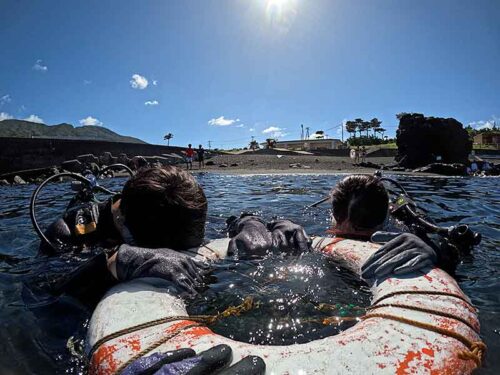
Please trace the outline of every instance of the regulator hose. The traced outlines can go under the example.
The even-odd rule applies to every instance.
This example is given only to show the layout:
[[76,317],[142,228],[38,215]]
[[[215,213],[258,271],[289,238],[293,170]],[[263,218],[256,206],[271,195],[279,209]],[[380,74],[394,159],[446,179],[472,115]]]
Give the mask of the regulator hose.
[[[51,176],[44,180],[36,189],[33,193],[31,197],[30,204],[30,217],[34,228],[41,240],[57,251],[57,246],[50,241],[45,235],[41,229],[36,218],[36,202],[39,194],[42,189],[50,182],[56,179],[63,177],[69,177],[75,180],[77,180],[85,184],[90,187],[92,187],[93,183],[85,177],[79,174],[71,172],[63,172]],[[97,185],[93,187],[93,191],[94,190],[103,192],[107,194],[114,195],[115,193],[103,187]]]

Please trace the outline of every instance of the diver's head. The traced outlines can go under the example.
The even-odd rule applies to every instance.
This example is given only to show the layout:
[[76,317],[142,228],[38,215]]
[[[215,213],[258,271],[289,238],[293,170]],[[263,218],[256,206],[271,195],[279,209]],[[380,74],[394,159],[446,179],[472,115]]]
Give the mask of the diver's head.
[[339,182],[331,192],[332,201],[333,217],[335,221],[335,226],[334,230],[339,233],[351,234],[370,235],[381,228],[388,214],[389,197],[387,192],[381,181],[375,177],[367,175],[353,175],[345,178]]
[[157,248],[185,249],[202,245],[204,237],[207,208],[207,200],[203,190],[194,177],[183,170],[172,166],[157,168],[148,168],[140,170],[125,184],[122,193],[120,205],[120,211],[124,217],[125,223],[137,246]]

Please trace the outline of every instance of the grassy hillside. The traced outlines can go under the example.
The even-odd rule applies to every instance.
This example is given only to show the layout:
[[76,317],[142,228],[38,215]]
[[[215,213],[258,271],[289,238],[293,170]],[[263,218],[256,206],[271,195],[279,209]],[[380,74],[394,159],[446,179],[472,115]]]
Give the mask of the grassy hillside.
[[0,137],[32,138],[33,137],[53,138],[74,139],[97,140],[118,142],[139,143],[147,143],[139,139],[132,137],[120,135],[108,129],[101,126],[86,126],[74,127],[69,124],[52,125],[52,126],[15,119],[0,121]]

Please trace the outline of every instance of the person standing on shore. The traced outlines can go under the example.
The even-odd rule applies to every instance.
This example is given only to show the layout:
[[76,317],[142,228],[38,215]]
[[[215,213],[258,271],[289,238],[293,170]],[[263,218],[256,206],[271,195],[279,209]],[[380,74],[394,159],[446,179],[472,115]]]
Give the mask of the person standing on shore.
[[202,166],[204,169],[204,157],[205,151],[202,145],[200,144],[198,149],[197,152],[198,159],[199,165],[199,169],[202,169]]
[[362,146],[361,155],[361,162],[364,163],[366,162],[366,147],[364,146]]
[[188,144],[188,147],[186,151],[186,156],[187,170],[192,169],[192,163],[193,159],[194,151],[191,144]]

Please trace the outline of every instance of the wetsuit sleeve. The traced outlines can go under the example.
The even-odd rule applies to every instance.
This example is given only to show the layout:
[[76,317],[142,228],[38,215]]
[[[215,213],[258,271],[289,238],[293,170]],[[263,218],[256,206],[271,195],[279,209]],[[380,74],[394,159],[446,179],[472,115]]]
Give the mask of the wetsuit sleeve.
[[196,288],[201,285],[203,281],[203,277],[209,270],[207,265],[199,263],[189,256],[173,250],[165,248],[158,249],[144,248],[122,244],[119,248],[116,258],[116,270],[117,276],[120,281],[127,281],[133,279],[147,277],[154,277],[163,279],[172,282],[189,293],[194,293]]
[[51,294],[56,295],[67,294],[77,298],[82,301],[88,301],[92,303],[97,302],[110,287],[116,284],[116,280],[112,276],[107,267],[107,258],[106,253],[102,252],[89,259],[53,284],[50,289]]

